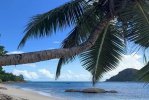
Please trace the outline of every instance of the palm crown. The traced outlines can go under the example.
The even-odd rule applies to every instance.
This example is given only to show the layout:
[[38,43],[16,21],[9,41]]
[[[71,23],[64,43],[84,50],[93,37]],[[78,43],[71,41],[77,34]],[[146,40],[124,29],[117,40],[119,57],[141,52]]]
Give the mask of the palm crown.
[[[55,32],[60,29],[64,29],[69,26],[75,26],[72,30],[62,43],[62,48],[70,48],[79,46],[86,43],[86,41],[91,44],[91,47],[86,49],[82,52],[78,52],[73,55],[60,58],[58,64],[56,74],[56,78],[59,78],[61,68],[63,64],[66,64],[74,60],[78,56],[82,62],[82,66],[92,74],[92,78],[94,85],[100,78],[104,73],[115,68],[118,64],[122,56],[125,52],[125,41],[129,40],[140,46],[146,50],[149,46],[149,33],[148,35],[149,29],[149,0],[72,0],[66,3],[65,4],[45,13],[34,16],[30,21],[25,30],[25,35],[19,45],[19,47],[22,47],[28,39],[33,38],[38,38],[50,36]],[[89,39],[94,39],[95,41],[88,41]],[[94,38],[89,37],[94,34]],[[149,72],[145,72],[146,75]]]

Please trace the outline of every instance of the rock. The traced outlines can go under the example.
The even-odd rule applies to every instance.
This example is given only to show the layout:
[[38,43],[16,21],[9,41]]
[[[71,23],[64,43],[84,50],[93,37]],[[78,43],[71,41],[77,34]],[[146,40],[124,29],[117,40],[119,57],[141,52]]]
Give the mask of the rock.
[[65,92],[82,92],[80,90],[72,89],[66,89]]
[[109,90],[111,91],[107,91],[107,93],[118,93],[118,92],[114,90]]
[[65,92],[75,92],[88,93],[119,93],[117,91],[113,90],[107,91],[103,89],[97,88],[88,88],[86,89],[81,90],[73,89],[66,89]]
[[6,90],[8,89],[4,87],[0,87],[0,89],[5,90]]
[[82,92],[85,93],[105,93],[107,92],[103,89],[95,88],[90,88],[86,89],[83,89]]

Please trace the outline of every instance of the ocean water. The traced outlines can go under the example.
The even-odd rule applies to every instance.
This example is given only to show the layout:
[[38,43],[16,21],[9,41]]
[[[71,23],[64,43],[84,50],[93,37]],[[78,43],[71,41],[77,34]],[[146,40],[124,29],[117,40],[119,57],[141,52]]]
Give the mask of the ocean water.
[[96,87],[101,88],[107,90],[115,90],[119,92],[117,93],[108,93],[94,94],[76,93],[73,92],[73,93],[64,92],[66,88],[67,89],[81,89],[88,88],[92,87],[92,83],[90,82],[29,82],[25,83],[15,83],[10,85],[15,87],[24,89],[25,90],[35,91],[43,95],[57,97],[62,98],[65,100],[149,100],[149,86],[144,84],[145,83],[138,83],[120,82],[104,82],[96,84],[95,88]]

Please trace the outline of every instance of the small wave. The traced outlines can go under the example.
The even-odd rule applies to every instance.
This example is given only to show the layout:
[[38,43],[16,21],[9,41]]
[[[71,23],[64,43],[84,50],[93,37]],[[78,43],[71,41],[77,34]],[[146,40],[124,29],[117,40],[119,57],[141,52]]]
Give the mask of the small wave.
[[37,93],[45,96],[51,97],[51,95],[52,94],[43,92],[39,91],[36,91]]
[[20,89],[27,91],[35,92],[35,90],[28,88],[21,88],[20,86]]
[[44,96],[52,97],[50,93],[43,92],[41,91],[37,91],[33,89],[27,88],[19,88],[26,91],[29,91],[37,93]]

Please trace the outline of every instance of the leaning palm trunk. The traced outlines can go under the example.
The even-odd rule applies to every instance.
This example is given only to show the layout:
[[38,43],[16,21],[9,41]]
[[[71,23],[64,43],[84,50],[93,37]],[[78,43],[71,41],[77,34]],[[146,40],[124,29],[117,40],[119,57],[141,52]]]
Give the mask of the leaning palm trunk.
[[106,20],[101,22],[95,27],[95,29],[94,30],[86,41],[78,46],[70,48],[62,49],[58,49],[48,50],[33,52],[18,54],[13,54],[2,56],[0,58],[0,66],[15,65],[30,63],[38,62],[57,58],[62,58],[69,57],[75,55],[76,55],[85,51],[92,47],[95,43],[98,37],[103,30],[106,25],[109,22]]

